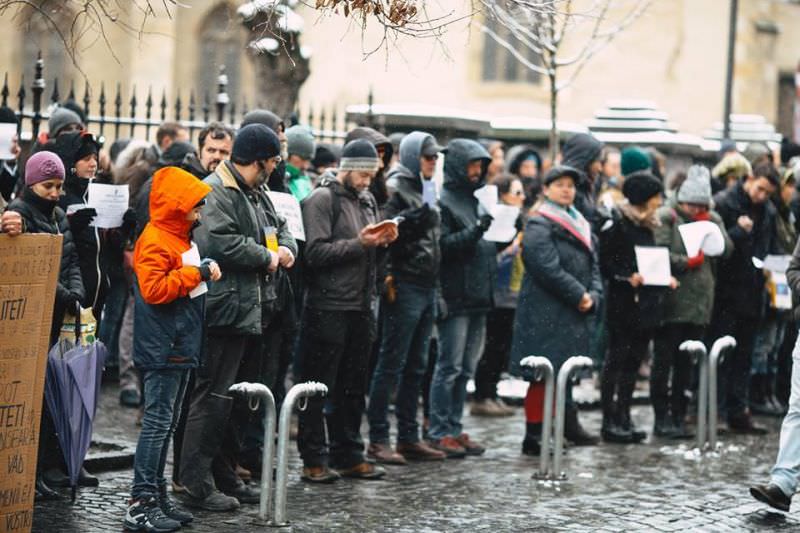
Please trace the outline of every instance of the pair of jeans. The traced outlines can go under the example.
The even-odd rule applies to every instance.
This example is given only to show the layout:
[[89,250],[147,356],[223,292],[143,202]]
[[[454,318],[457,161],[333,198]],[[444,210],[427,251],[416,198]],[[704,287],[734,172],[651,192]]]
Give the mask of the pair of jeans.
[[749,401],[749,387],[752,356],[757,332],[760,320],[751,317],[738,315],[725,306],[717,311],[711,326],[707,346],[711,346],[716,339],[726,335],[731,335],[736,339],[737,345],[734,349],[728,351],[722,364],[720,390],[720,398],[725,400],[721,404],[728,419],[739,416],[746,411]]
[[133,499],[144,499],[157,496],[166,486],[164,472],[170,441],[177,425],[190,373],[190,369],[161,369],[142,372],[145,395],[144,413],[142,420],[142,426],[137,445],[134,461],[134,481],[131,495]]
[[418,401],[427,364],[430,341],[435,315],[436,290],[404,282],[396,283],[397,295],[394,302],[382,301],[383,323],[381,345],[371,383],[369,406],[367,414],[370,430],[369,436],[372,443],[388,444],[389,440],[388,410],[392,391],[397,387],[395,412],[398,425],[398,443],[414,443],[419,441],[419,426],[417,420]]
[[461,423],[466,396],[466,384],[473,376],[479,359],[484,349],[486,330],[486,313],[470,313],[450,316],[439,322],[439,332],[440,352],[436,364],[431,384],[430,399],[430,427],[427,435],[433,440],[438,440],[446,436],[457,437],[463,431]]
[[776,462],[771,472],[771,482],[781,488],[786,496],[791,497],[798,488],[798,478],[800,478],[800,337],[795,345],[792,355],[793,363],[791,379],[791,389],[788,412],[783,421],[780,436],[780,446]]
[[328,465],[343,469],[350,468],[364,462],[364,446],[360,431],[361,421],[364,413],[370,351],[374,336],[374,316],[372,310],[356,311],[340,311],[306,308],[302,325],[302,339],[298,365],[300,382],[315,381],[325,384],[328,388],[328,397],[315,396],[308,399],[306,408],[299,413],[298,449],[306,467],[320,467]]
[[686,390],[690,388],[694,366],[690,352],[679,350],[680,344],[687,340],[703,340],[705,332],[705,327],[700,325],[685,323],[667,323],[657,330],[654,340],[654,359],[651,371],[650,386],[651,401],[655,413],[659,416],[664,416],[670,412],[676,420],[682,420],[687,413],[688,405]]
[[508,367],[514,325],[515,309],[511,308],[496,308],[488,313],[486,324],[486,341],[483,354],[477,366],[475,377],[475,401],[497,398],[497,386],[500,380],[502,372]]
[[[250,335],[226,335],[216,331],[209,331],[204,358],[195,375],[195,383],[185,428],[180,470],[182,483],[194,498],[204,499],[219,488],[227,490],[235,487],[239,482],[228,456],[236,451],[229,448],[236,442],[232,433],[231,414],[234,400],[228,391],[229,387],[238,381],[256,381],[258,376],[242,375],[240,367],[249,368],[247,359],[259,358],[261,337]],[[222,455],[224,441],[226,454]]]

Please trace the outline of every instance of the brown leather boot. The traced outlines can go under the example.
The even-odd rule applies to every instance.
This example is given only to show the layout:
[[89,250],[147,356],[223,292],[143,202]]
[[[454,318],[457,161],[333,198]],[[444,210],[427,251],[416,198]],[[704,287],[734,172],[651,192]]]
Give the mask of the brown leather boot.
[[425,461],[444,460],[446,457],[446,453],[433,448],[421,441],[411,443],[398,443],[396,448],[398,453],[409,460],[418,461]]
[[367,450],[367,456],[379,463],[395,465],[406,465],[407,463],[406,458],[400,453],[393,450],[389,444],[377,443],[370,443]]

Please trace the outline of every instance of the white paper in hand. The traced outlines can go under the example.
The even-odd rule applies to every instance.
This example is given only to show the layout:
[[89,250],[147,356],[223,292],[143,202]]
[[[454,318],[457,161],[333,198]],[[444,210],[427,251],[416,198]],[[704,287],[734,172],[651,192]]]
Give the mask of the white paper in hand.
[[437,202],[437,195],[436,182],[432,179],[423,179],[422,182],[423,189],[422,191],[423,203],[431,207],[435,206]]
[[498,203],[492,208],[490,212],[493,217],[492,223],[483,236],[484,240],[503,243],[511,242],[517,234],[516,223],[520,213],[519,208]]
[[0,160],[11,160],[16,158],[15,154],[12,153],[11,148],[13,138],[16,133],[17,124],[9,123],[0,123]]
[[644,285],[657,286],[669,286],[671,278],[671,274],[668,248],[664,247],[649,247],[635,246],[635,253],[638,273],[641,274],[644,280]]
[[267,194],[279,215],[286,219],[288,228],[293,237],[298,240],[305,241],[305,233],[300,204],[292,194],[270,191]]
[[116,228],[122,225],[124,213],[128,210],[129,204],[129,192],[128,185],[112,185],[106,184],[90,183],[88,189],[88,198],[87,205],[97,211],[97,216],[94,217],[90,225],[100,228]]
[[498,188],[494,185],[486,185],[476,190],[475,190],[473,194],[485,208],[487,212],[491,213],[493,208],[498,202]]
[[[198,247],[193,241],[190,249],[183,253],[181,257],[183,266],[192,266],[197,267],[201,266],[201,260]],[[208,288],[206,282],[201,282],[198,286],[189,293],[190,298],[195,298],[207,292]]]
[[724,238],[718,226],[714,223],[710,221],[699,221],[686,224],[682,224],[678,228],[686,249],[688,257],[694,257],[698,255],[701,249],[706,256],[713,257],[720,256],[724,252],[725,246]]

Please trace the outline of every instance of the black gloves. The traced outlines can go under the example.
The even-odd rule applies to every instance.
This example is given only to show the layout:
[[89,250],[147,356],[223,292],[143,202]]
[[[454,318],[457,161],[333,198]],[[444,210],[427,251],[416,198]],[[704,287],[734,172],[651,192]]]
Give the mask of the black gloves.
[[96,209],[87,207],[88,208],[83,208],[74,212],[67,217],[70,228],[73,233],[79,232],[86,228],[97,214]]
[[477,226],[480,230],[482,234],[487,231],[491,224],[494,219],[492,215],[488,214],[484,214],[479,217],[477,224]]
[[137,216],[136,212],[134,208],[129,208],[123,215],[123,220],[121,228],[124,231],[131,231],[136,226],[137,220]]

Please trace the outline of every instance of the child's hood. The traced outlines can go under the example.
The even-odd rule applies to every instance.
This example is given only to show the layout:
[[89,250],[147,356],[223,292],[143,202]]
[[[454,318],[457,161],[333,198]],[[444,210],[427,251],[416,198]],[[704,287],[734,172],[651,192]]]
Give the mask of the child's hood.
[[198,179],[191,174],[177,167],[170,167],[160,169],[154,173],[150,197],[150,222],[158,228],[183,237],[188,236],[193,223],[187,220],[187,214],[211,191],[211,187]]

